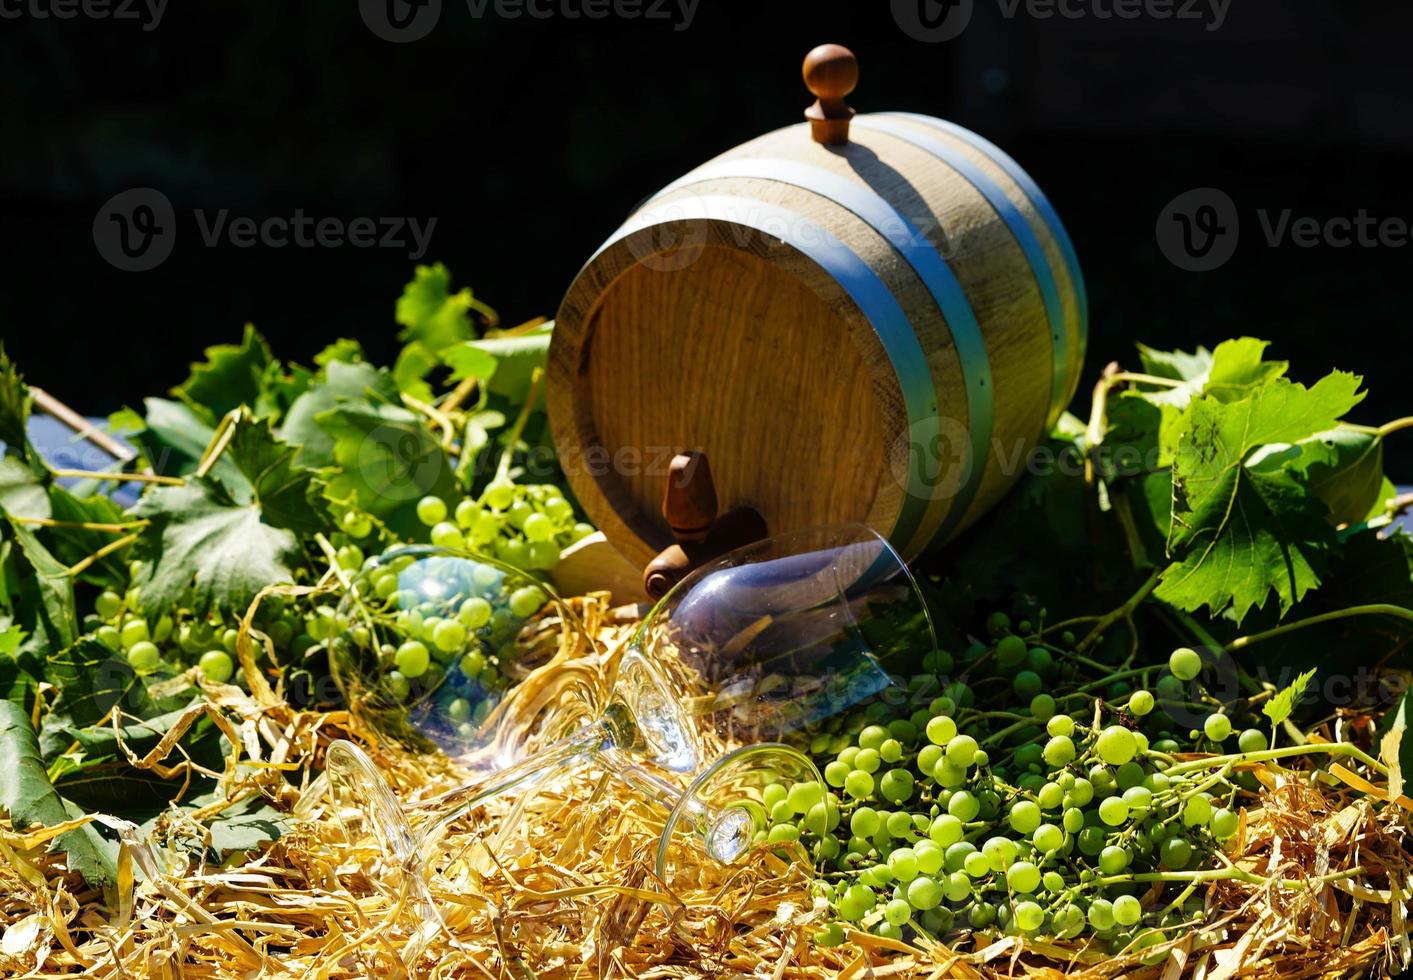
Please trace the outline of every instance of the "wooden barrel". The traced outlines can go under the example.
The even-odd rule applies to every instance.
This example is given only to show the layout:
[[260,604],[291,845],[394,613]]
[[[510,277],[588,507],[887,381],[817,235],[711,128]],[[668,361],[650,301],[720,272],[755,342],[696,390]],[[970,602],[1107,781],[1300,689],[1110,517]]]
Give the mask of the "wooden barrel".
[[826,522],[865,521],[889,538],[906,558],[955,535],[988,509],[1024,471],[1029,451],[1061,414],[1076,390],[1086,343],[1086,301],[1078,262],[1060,220],[1036,184],[1001,149],[953,123],[911,113],[881,113],[855,116],[842,145],[817,143],[810,124],[787,127],[731,150],[668,186],[642,204],[581,269],[560,307],[547,368],[553,434],[572,487],[591,518],[626,557],[643,564],[673,539],[659,510],[673,453],[698,449],[709,456],[722,509],[742,505],[757,508],[773,533]]

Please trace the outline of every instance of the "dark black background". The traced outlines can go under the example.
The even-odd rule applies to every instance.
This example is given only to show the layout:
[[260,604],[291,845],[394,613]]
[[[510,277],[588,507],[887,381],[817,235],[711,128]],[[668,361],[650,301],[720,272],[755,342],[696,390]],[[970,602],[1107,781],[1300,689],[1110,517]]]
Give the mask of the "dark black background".
[[[366,27],[355,0],[229,3],[171,3],[154,31],[128,20],[0,19],[0,227],[4,227],[0,333],[30,378],[86,412],[103,413],[179,382],[203,345],[237,339],[243,322],[254,321],[283,357],[305,359],[335,336],[355,336],[380,358],[394,350],[393,302],[413,269],[405,250],[204,247],[191,209],[230,209],[232,215],[437,218],[427,261],[441,260],[510,322],[553,311],[575,270],[642,197],[699,163],[761,132],[796,121],[808,100],[798,76],[803,53],[825,39],[854,47],[864,74],[851,103],[862,110],[907,109],[949,117],[1001,143],[1038,180],[1065,219],[1085,269],[1093,317],[1087,376],[1113,357],[1133,362],[1131,341],[1190,347],[1245,333],[1268,337],[1306,380],[1336,365],[1365,374],[1372,394],[1357,415],[1371,423],[1410,413],[1407,343],[1413,248],[1267,247],[1256,219],[1257,208],[1325,218],[1358,213],[1413,220],[1410,7],[1399,0],[1235,0],[1219,30],[1210,21],[1003,16],[1000,0],[978,0],[970,28],[950,43],[925,44],[901,29],[887,1],[806,2],[702,0],[691,22],[473,17],[463,0],[446,0],[437,28],[416,43],[389,44]],[[138,185],[160,188],[178,208],[178,236],[172,257],[152,272],[121,273],[95,251],[93,216],[112,194]],[[1175,194],[1208,185],[1230,194],[1243,220],[1235,258],[1202,275],[1174,268],[1156,247],[1155,220]],[[1401,440],[1388,453],[1394,476],[1413,481],[1413,440]]]

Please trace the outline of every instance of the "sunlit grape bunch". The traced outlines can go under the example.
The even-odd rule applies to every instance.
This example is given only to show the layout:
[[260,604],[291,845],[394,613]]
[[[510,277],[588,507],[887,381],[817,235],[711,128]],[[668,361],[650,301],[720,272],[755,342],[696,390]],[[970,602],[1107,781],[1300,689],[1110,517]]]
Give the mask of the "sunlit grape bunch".
[[548,571],[558,566],[560,550],[594,532],[591,525],[576,521],[574,508],[553,485],[521,485],[504,478],[498,478],[489,483],[479,498],[463,497],[451,511],[443,498],[432,496],[421,498],[416,509],[419,520],[430,529],[430,542],[441,547],[482,551],[518,568]]
[[[812,784],[766,787],[770,826],[759,836],[762,844],[801,840],[824,869],[820,889],[838,918],[817,936],[825,944],[843,942],[848,925],[899,940],[912,930],[941,938],[958,929],[1070,939],[1089,934],[1116,951],[1141,951],[1203,926],[1201,903],[1185,885],[1224,873],[1218,851],[1241,830],[1240,796],[1253,785],[1237,769],[1270,757],[1269,738],[1258,727],[1236,732],[1232,719],[1200,684],[1206,665],[1198,652],[1181,647],[1163,664],[1104,672],[1090,685],[1074,676],[1070,636],[1055,642],[1013,632],[1004,614],[987,623],[994,643],[973,645],[959,656],[937,649],[920,658],[921,673],[896,679],[909,696],[880,699],[824,723],[807,746],[824,775],[827,797]],[[1154,882],[1173,881],[1175,899],[1145,905]],[[1153,684],[1132,690],[1127,679]]]

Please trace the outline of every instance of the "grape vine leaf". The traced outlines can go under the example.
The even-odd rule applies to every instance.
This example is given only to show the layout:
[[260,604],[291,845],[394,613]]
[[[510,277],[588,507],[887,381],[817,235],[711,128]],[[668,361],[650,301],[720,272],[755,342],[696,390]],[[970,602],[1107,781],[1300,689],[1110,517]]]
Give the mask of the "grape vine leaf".
[[[0,701],[0,756],[7,761],[0,768],[0,808],[7,812],[12,825],[18,829],[28,827],[35,823],[50,826],[69,820],[69,813],[49,780],[39,749],[38,742],[28,714],[21,705],[10,701]],[[116,882],[116,867],[92,826],[84,826],[60,835],[56,843],[66,851],[70,869],[80,874],[91,884],[98,886],[110,885]]]
[[33,462],[26,432],[26,424],[29,413],[30,396],[16,365],[8,356],[0,342],[0,442],[4,442],[6,455],[15,455],[28,463]]
[[353,500],[361,508],[383,520],[396,533],[406,538],[419,537],[426,532],[415,514],[415,504],[422,496],[435,495],[449,502],[455,499],[457,488],[452,462],[435,437],[429,432],[421,416],[398,405],[353,402],[317,414],[317,424],[333,437],[336,467],[326,470],[328,496],[335,500]]
[[48,518],[52,516],[49,494],[41,477],[18,458],[7,455],[0,458],[0,508],[15,518]]
[[441,262],[431,266],[417,266],[412,281],[407,284],[395,307],[395,320],[404,328],[397,337],[407,343],[418,342],[433,351],[476,337],[469,311],[479,308],[469,287],[452,294],[450,289],[451,274]]
[[259,589],[268,584],[290,581],[301,552],[297,534],[314,532],[328,525],[321,500],[322,487],[313,472],[294,463],[295,449],[275,439],[268,420],[244,419],[238,422],[225,454],[243,477],[243,484],[233,488],[213,477],[190,477],[184,486],[153,488],[138,502],[133,512],[154,522],[143,540],[145,563],[138,580],[144,610],[154,612],[182,602],[189,594],[193,609],[243,610]]
[[1238,624],[1252,607],[1262,607],[1274,590],[1283,612],[1320,583],[1320,573],[1335,540],[1325,507],[1310,489],[1286,471],[1264,472],[1245,465],[1253,452],[1268,443],[1293,443],[1335,426],[1339,418],[1362,399],[1359,377],[1336,371],[1309,388],[1281,377],[1272,377],[1241,400],[1227,402],[1211,394],[1193,399],[1185,411],[1173,469],[1173,517],[1167,549],[1174,562],[1164,571],[1155,596],[1190,613],[1208,605],[1214,616],[1230,607]]
[[21,557],[27,566],[21,576],[17,606],[24,614],[21,624],[31,635],[29,643],[43,643],[47,650],[59,650],[74,642],[79,632],[72,577],[68,573],[67,567],[53,556],[30,527],[6,515]]
[[190,376],[184,383],[173,389],[172,393],[208,424],[215,425],[221,417],[243,404],[254,407],[260,402],[265,391],[266,369],[273,361],[273,356],[265,341],[252,325],[246,324],[242,343],[238,345],[218,345],[205,349],[206,361],[192,364]]
[[1304,695],[1305,691],[1317,672],[1317,668],[1311,668],[1297,676],[1288,686],[1277,693],[1262,707],[1263,714],[1270,718],[1273,725],[1280,725],[1289,717]]
[[387,372],[365,363],[331,360],[325,365],[322,379],[317,380],[292,404],[281,425],[279,437],[297,449],[297,461],[312,468],[334,465],[335,438],[316,420],[320,414],[342,405],[369,407],[379,403],[396,404],[398,400],[398,386]]
[[[522,406],[528,397],[534,371],[546,367],[548,349],[552,335],[553,323],[549,322],[524,332],[504,334],[470,342],[450,352],[448,359],[457,370],[457,376],[480,376],[477,371],[484,363],[477,364],[474,355],[463,351],[474,350],[494,357],[495,365],[487,386],[490,393],[505,397],[514,406]],[[537,409],[543,409],[543,391],[541,393]]]

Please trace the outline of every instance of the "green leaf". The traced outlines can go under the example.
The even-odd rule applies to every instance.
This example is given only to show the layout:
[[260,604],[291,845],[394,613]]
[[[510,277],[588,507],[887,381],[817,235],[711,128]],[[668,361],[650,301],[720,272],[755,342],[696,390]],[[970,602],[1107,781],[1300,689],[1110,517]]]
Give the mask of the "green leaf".
[[314,472],[296,463],[297,450],[276,438],[268,419],[242,419],[237,424],[224,454],[242,474],[244,481],[231,489],[233,498],[237,503],[254,505],[259,511],[263,522],[275,527],[311,535],[327,528],[328,520],[322,501],[322,489]]
[[458,381],[468,378],[475,378],[479,381],[487,381],[494,375],[498,360],[478,342],[466,342],[449,347],[440,352],[440,356],[453,371],[451,380]]
[[[75,753],[60,757],[50,771],[51,780],[62,797],[87,809],[136,818],[165,806],[180,794],[188,797],[212,782],[204,777],[196,777],[193,785],[184,786],[182,779],[164,779],[154,771],[132,767],[118,745],[119,734],[125,747],[139,758],[154,749],[185,713],[186,706],[145,720],[124,725],[116,736],[112,724],[105,723],[81,728],[67,727],[58,733],[66,747],[75,742],[79,747]],[[191,726],[164,761],[171,763],[187,758],[208,769],[220,770],[224,759],[224,741],[218,728],[203,714]],[[55,775],[55,768],[62,769],[62,775]]]
[[[494,357],[497,365],[487,387],[491,393],[504,396],[515,406],[523,405],[528,396],[532,375],[536,368],[545,368],[548,349],[552,334],[553,323],[546,323],[528,332],[491,337],[472,342],[468,345]],[[543,406],[543,389],[539,400]]]
[[16,366],[0,343],[0,442],[4,443],[6,455],[14,455],[27,462],[33,462],[31,448],[28,443],[26,425],[30,408],[30,395]]
[[[127,521],[128,517],[114,501],[101,494],[77,498],[67,489],[57,484],[50,488],[49,497],[53,517],[57,520],[73,523],[100,523],[115,524]],[[66,566],[74,565],[120,537],[120,533],[69,527],[51,527],[40,532],[55,557]],[[121,592],[126,588],[128,556],[125,549],[111,553],[92,564],[82,573],[82,580]]]
[[415,513],[415,504],[422,496],[435,495],[452,502],[457,492],[453,464],[417,414],[395,405],[344,406],[318,414],[316,422],[336,439],[334,453],[338,466],[325,471],[330,498],[337,500],[355,499],[359,507],[379,517],[398,534],[408,539],[426,534]]
[[432,389],[425,379],[441,362],[436,352],[422,343],[415,341],[406,345],[400,353],[392,369],[392,377],[399,390],[424,403],[429,403],[435,400]]
[[1384,480],[1382,439],[1374,432],[1361,428],[1340,426],[1298,442],[1301,453],[1286,466],[1303,477],[1305,482],[1329,508],[1329,520],[1336,525],[1360,523],[1380,501]]
[[357,340],[346,338],[341,338],[328,345],[314,356],[314,363],[320,368],[327,369],[332,363],[356,363],[365,360],[364,353],[360,344]]
[[416,266],[412,282],[408,283],[396,304],[395,319],[404,328],[397,336],[405,342],[419,342],[433,351],[476,337],[469,315],[475,304],[471,291],[465,288],[454,294],[450,290],[451,276],[445,265],[438,263],[432,266]]
[[1295,442],[1331,427],[1362,398],[1357,377],[1336,371],[1308,389],[1283,378],[1272,378],[1241,401],[1225,402],[1212,395],[1194,399],[1183,414],[1183,430],[1173,469],[1173,520],[1167,550],[1177,561],[1166,570],[1154,595],[1188,612],[1208,605],[1214,616],[1230,606],[1238,623],[1252,607],[1261,607],[1274,590],[1284,611],[1320,582],[1319,574],[1334,540],[1323,503],[1308,488],[1284,471],[1272,473],[1245,465],[1253,452],[1268,443]]
[[15,518],[48,518],[52,516],[48,492],[41,478],[33,469],[18,458],[7,455],[0,458],[0,508]]
[[266,523],[258,503],[239,504],[219,481],[209,478],[192,478],[186,486],[155,488],[140,500],[134,512],[153,521],[153,526],[143,535],[147,558],[139,581],[143,610],[154,613],[184,602],[189,595],[193,610],[243,611],[261,588],[270,584],[292,582],[294,567],[301,557],[298,539],[291,530]]
[[59,690],[59,698],[45,721],[45,743],[52,732],[63,732],[65,740],[71,740],[70,730],[95,724],[107,716],[115,706],[130,714],[143,715],[151,713],[153,706],[145,687],[122,656],[92,637],[83,637],[68,647],[49,656],[44,669],[45,678]]
[[209,826],[212,850],[221,858],[232,852],[250,850],[258,850],[267,844],[277,840],[289,830],[289,823],[284,814],[263,803],[257,807],[238,807],[239,812],[224,814],[211,822]]
[[30,528],[11,518],[7,518],[21,555],[28,566],[20,586],[19,609],[30,618],[20,621],[28,631],[43,639],[50,649],[60,649],[74,642],[79,632],[72,578],[64,565],[49,552]]
[[1262,708],[1262,712],[1271,720],[1273,725],[1279,725],[1289,718],[1292,712],[1303,696],[1306,689],[1316,673],[1316,669],[1312,668],[1300,674],[1285,688],[1273,696]]
[[362,363],[333,360],[326,365],[324,379],[313,384],[290,408],[279,431],[280,437],[298,450],[297,459],[301,464],[313,467],[329,466],[334,463],[334,437],[316,422],[319,415],[343,404],[370,407],[378,403],[396,404],[398,400],[398,386],[387,372]]
[[192,365],[189,378],[171,392],[209,424],[215,425],[221,417],[242,404],[255,407],[263,395],[266,369],[273,359],[267,344],[252,325],[246,324],[242,343],[238,345],[218,345],[205,349],[206,360]]
[[[50,826],[69,820],[69,813],[48,778],[30,718],[20,705],[0,700],[0,757],[6,761],[0,768],[0,807],[8,813],[11,823],[19,830],[37,823]],[[101,840],[90,825],[67,832],[56,840],[66,852],[70,869],[80,874],[91,884],[97,887],[116,883],[116,868],[101,846]]]
[[1211,367],[1213,355],[1205,348],[1199,346],[1192,355],[1180,350],[1161,351],[1139,343],[1137,347],[1144,372],[1154,376],[1183,381],[1189,381],[1204,377]]

